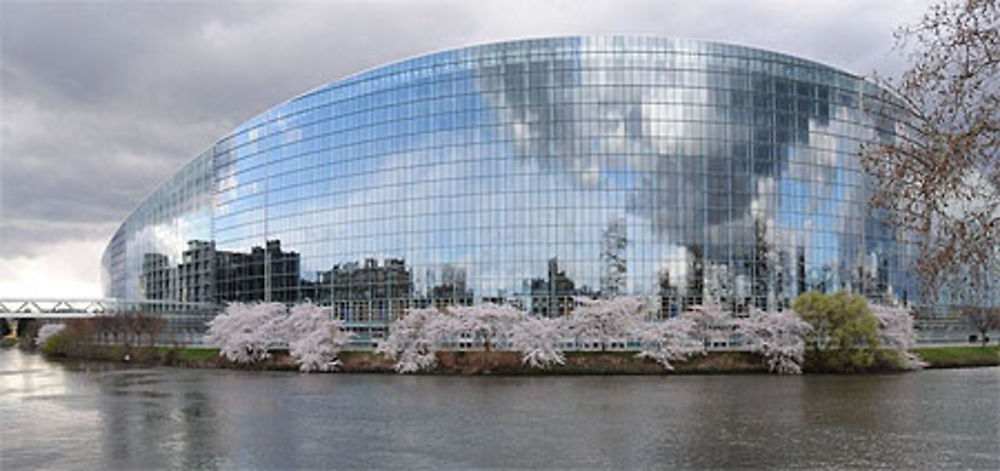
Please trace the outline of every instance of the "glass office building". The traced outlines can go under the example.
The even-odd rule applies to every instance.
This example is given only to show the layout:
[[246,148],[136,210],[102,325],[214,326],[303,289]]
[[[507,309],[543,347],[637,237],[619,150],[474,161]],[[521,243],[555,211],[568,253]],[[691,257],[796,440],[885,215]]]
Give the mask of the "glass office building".
[[116,232],[104,253],[104,288],[107,296],[138,300],[314,302],[332,306],[347,321],[385,322],[410,306],[491,301],[513,303],[541,315],[564,315],[575,296],[638,295],[665,316],[709,298],[740,310],[750,307],[781,308],[805,290],[861,292],[872,298],[905,302],[918,298],[916,279],[908,270],[915,248],[868,209],[869,183],[856,156],[863,141],[900,138],[906,134],[901,109],[885,92],[855,75],[786,54],[711,42],[640,37],[601,36],[525,40],[474,46],[412,58],[347,77],[290,100],[256,116],[211,146],[150,195]]

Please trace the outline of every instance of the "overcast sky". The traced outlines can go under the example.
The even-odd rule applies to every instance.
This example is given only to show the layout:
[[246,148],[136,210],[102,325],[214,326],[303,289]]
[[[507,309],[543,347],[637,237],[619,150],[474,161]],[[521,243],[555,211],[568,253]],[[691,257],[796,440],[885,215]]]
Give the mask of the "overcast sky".
[[902,54],[893,51],[893,29],[902,24],[916,22],[926,9],[928,1],[848,0],[814,1],[623,1],[396,1],[288,3],[243,2],[239,3],[47,3],[0,1],[0,297],[100,297],[99,264],[102,250],[117,226],[140,201],[175,170],[241,122],[290,97],[356,71],[417,54],[483,42],[538,36],[621,33],[711,39],[782,51],[866,75],[876,70],[891,75],[903,67]]

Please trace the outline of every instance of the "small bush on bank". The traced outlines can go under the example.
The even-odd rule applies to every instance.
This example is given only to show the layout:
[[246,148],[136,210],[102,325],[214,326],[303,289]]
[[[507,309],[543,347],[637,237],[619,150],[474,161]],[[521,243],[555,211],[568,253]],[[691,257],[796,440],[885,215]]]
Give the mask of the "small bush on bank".
[[36,339],[36,344],[40,346],[40,345],[44,344],[47,339],[53,335],[63,330],[66,326],[62,323],[55,323],[51,324],[46,324],[41,327],[38,331]]
[[92,319],[71,319],[65,323],[64,327],[58,329],[53,328],[38,338],[38,346],[43,354],[53,356],[92,359],[108,359],[99,356],[93,341],[95,334],[95,324]]
[[51,335],[39,344],[40,349],[43,354],[51,356],[74,356],[79,353],[79,340],[69,331],[64,330]]
[[879,335],[879,321],[872,313],[865,298],[860,296],[842,292],[831,295],[827,295],[816,292],[811,292],[800,295],[794,302],[793,309],[812,327],[805,338],[807,347],[806,358],[807,369],[814,371],[858,372],[867,371],[875,367],[876,353],[881,347]]

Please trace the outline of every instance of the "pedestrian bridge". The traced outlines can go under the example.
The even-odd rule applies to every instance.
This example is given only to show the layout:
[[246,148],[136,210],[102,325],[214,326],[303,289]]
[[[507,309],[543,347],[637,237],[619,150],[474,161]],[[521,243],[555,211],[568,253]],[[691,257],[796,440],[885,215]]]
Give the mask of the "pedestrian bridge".
[[15,319],[49,319],[53,320],[94,317],[138,312],[150,314],[189,314],[214,312],[217,308],[216,304],[168,301],[132,301],[110,298],[77,299],[0,298],[0,318]]

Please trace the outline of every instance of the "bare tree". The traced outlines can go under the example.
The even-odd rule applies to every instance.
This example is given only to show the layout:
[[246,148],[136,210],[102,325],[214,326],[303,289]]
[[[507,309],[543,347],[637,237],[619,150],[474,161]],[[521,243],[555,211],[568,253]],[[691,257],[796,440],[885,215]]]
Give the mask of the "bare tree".
[[112,341],[114,344],[118,344],[120,337],[126,344],[128,332],[126,323],[127,319],[124,315],[113,315],[111,316],[102,316],[104,326],[112,336]]
[[967,324],[980,334],[983,343],[985,346],[990,331],[1000,329],[1000,247],[995,254],[984,263],[969,264],[952,271],[946,278],[945,286],[950,296],[951,304],[958,307],[958,314]]
[[979,333],[981,342],[985,346],[989,340],[988,333],[994,330],[1000,330],[1000,308],[976,305],[966,305],[961,308],[961,314],[964,320]]
[[133,338],[136,345],[141,345],[142,335],[144,333],[145,323],[141,313],[135,312],[124,314],[122,321],[123,320],[125,328],[126,345],[129,346]]
[[162,317],[150,314],[139,314],[139,321],[141,325],[141,330],[149,337],[149,346],[155,346],[156,342],[156,339],[167,326],[167,320]]
[[868,110],[875,118],[880,139],[862,148],[862,164],[875,179],[872,198],[873,207],[885,210],[891,223],[914,238],[921,252],[915,268],[927,296],[936,296],[942,275],[968,264],[983,264],[1000,240],[1000,72],[1000,0],[942,1],[932,6],[918,24],[901,27],[896,34],[898,49],[908,54],[912,66],[897,79],[875,78],[880,85],[891,91],[877,100],[867,100]]

